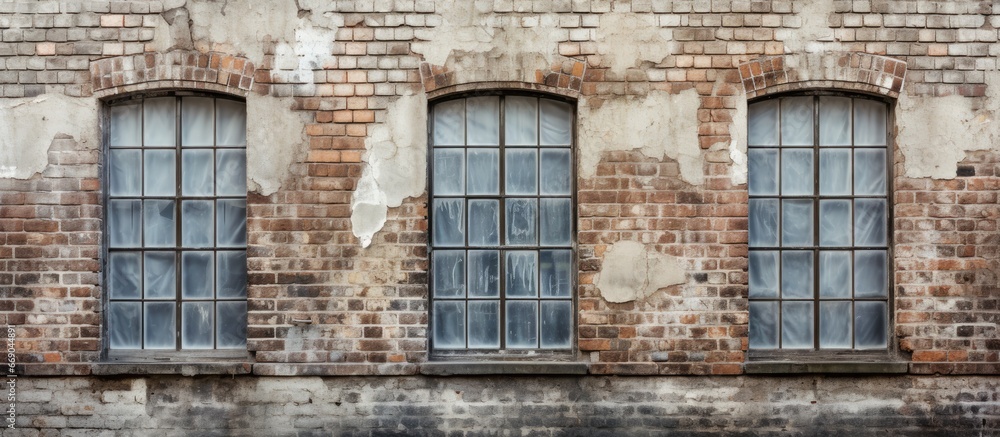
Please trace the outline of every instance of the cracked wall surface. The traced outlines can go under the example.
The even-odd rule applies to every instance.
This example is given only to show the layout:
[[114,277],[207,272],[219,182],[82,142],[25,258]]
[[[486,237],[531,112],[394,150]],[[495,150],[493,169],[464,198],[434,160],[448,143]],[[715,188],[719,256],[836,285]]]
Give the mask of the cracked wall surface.
[[610,246],[605,253],[601,271],[596,282],[597,287],[605,300],[612,303],[620,303],[643,300],[660,289],[673,285],[683,284],[685,280],[685,273],[682,262],[679,258],[657,252],[653,247],[631,241],[622,241]]
[[596,33],[597,51],[602,59],[601,65],[606,66],[619,75],[624,75],[627,69],[640,67],[643,62],[660,63],[676,49],[671,37],[671,31],[660,27],[655,16],[649,15],[615,12],[601,15],[600,25]]
[[263,96],[252,93],[247,98],[247,166],[248,188],[252,191],[267,196],[278,191],[291,174],[293,163],[301,162],[308,151],[309,140],[304,132],[308,114],[292,110],[295,104],[294,99]]
[[[62,135],[68,136],[77,142],[80,150],[93,149],[98,147],[97,123],[98,106],[96,100],[75,98],[59,94],[47,94],[31,98],[4,99],[0,103],[0,120],[4,120],[0,132],[0,178],[26,179],[44,171],[49,163],[48,152],[52,141]],[[72,113],[73,117],[64,117],[59,114]]]

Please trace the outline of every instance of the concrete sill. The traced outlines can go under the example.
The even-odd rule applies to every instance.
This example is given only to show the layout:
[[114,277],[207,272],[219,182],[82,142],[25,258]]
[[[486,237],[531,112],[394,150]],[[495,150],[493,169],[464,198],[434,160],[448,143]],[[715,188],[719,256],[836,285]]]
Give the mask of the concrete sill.
[[181,375],[185,376],[208,375],[243,375],[250,374],[253,366],[252,362],[165,362],[161,363],[149,362],[116,362],[112,363],[96,363],[91,365],[91,375]]
[[436,362],[421,364],[420,373],[424,375],[435,376],[483,375],[587,375],[589,366],[587,363],[566,362],[507,362],[486,361],[482,362]]
[[744,364],[744,370],[746,374],[903,374],[908,373],[908,363],[904,362],[846,362],[842,361],[818,362],[807,362],[771,361],[769,362],[749,362]]
[[417,374],[417,365],[406,363],[384,364],[342,363],[258,363],[253,366],[253,374],[261,376],[404,376]]

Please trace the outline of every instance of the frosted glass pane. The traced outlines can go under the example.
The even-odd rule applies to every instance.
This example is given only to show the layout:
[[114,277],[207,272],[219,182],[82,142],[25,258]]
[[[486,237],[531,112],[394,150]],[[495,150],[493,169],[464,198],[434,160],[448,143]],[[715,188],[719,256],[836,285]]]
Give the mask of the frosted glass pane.
[[541,180],[540,184],[541,194],[558,195],[570,195],[572,186],[571,171],[572,167],[570,151],[562,149],[543,149],[541,152]]
[[465,159],[463,149],[435,149],[433,152],[433,187],[435,195],[461,195],[465,193]]
[[217,317],[216,339],[218,349],[241,348],[246,348],[247,328],[247,303],[242,301],[240,302],[218,302],[216,305]]
[[182,147],[187,146],[212,146],[214,137],[214,99],[201,97],[183,97],[181,104],[181,129]]
[[781,141],[783,146],[796,145],[813,145],[813,116],[814,106],[812,97],[792,97],[781,99],[781,132],[782,136]]
[[506,243],[512,245],[533,245],[537,244],[536,219],[537,213],[537,203],[536,199],[506,199]]
[[770,100],[750,105],[748,109],[748,145],[753,146],[771,146],[778,145],[778,100]]
[[820,200],[820,246],[847,246],[851,245],[852,216],[851,211],[851,200]]
[[782,262],[781,269],[781,297],[786,299],[813,298],[814,283],[813,252],[809,251],[784,251],[781,255]]
[[847,251],[820,251],[819,256],[820,293],[820,298],[824,299],[829,298],[850,298],[851,294],[852,263],[851,258],[851,253]]
[[241,199],[217,200],[217,228],[216,232],[217,236],[217,245],[221,247],[242,247],[246,246],[247,239],[246,222],[247,218],[246,205],[246,200]]
[[435,297],[465,297],[465,252],[461,250],[440,250],[433,252],[432,260],[433,268],[433,275],[432,292]]
[[141,266],[141,258],[139,252],[113,252],[109,254],[109,291],[111,299],[134,299],[140,297],[142,267]]
[[242,251],[220,251],[217,253],[216,286],[216,293],[218,298],[245,298],[247,291],[247,261],[246,252]]
[[435,146],[446,145],[463,145],[465,141],[465,99],[460,99],[439,103],[434,106],[434,116],[433,137]]
[[505,296],[510,297],[537,297],[538,252],[532,251],[510,251],[505,253],[505,270],[506,274],[505,283],[506,287],[505,292]]
[[572,205],[570,199],[540,199],[540,235],[541,245],[550,246],[566,246],[572,244]]
[[212,200],[188,200],[182,202],[182,247],[209,247],[214,245],[213,204]]
[[487,97],[474,97],[466,99],[467,111],[468,145],[499,145],[499,97],[493,96]]
[[882,246],[886,245],[886,204],[885,200],[879,199],[857,199],[855,202],[855,245],[860,246]]
[[110,200],[108,211],[108,222],[109,243],[110,247],[138,247],[141,243],[141,229],[142,211],[140,200]]
[[433,240],[432,244],[436,246],[462,246],[465,242],[465,212],[465,203],[463,199],[434,199],[433,204]]
[[505,170],[506,184],[506,195],[528,195],[537,194],[538,167],[537,164],[537,150],[528,150],[508,149],[506,152]]
[[778,302],[749,302],[749,347],[753,349],[777,349],[779,344],[778,338],[779,332],[777,324],[778,322]]
[[140,120],[141,106],[138,104],[131,104],[127,105],[118,105],[110,108],[110,116],[111,120],[110,133],[110,147],[139,147],[142,145],[141,140],[141,129]]
[[433,305],[433,340],[435,349],[464,349],[466,346],[465,331],[465,302],[443,301],[436,301]]
[[468,334],[469,348],[483,348],[496,349],[500,347],[500,312],[499,301],[469,301],[468,306],[469,315],[468,320],[469,329]]
[[214,194],[213,190],[214,168],[213,150],[182,150],[182,193],[186,196],[211,196]]
[[216,173],[215,178],[216,191],[219,196],[245,196],[247,192],[246,157],[246,151],[242,149],[236,150],[218,150],[216,153]]
[[782,245],[787,247],[790,246],[796,247],[809,246],[813,244],[813,213],[814,205],[812,200],[782,200]]
[[854,141],[856,146],[875,145],[886,145],[886,106],[884,103],[861,99],[855,99],[854,104],[855,126],[855,136]]
[[887,297],[887,259],[885,251],[857,251],[855,254],[855,290],[854,294],[856,298],[883,298]]
[[820,116],[819,120],[820,136],[820,146],[851,146],[851,98],[824,96],[820,98]]
[[782,321],[781,325],[782,335],[782,349],[803,349],[812,348],[814,335],[813,330],[813,302],[786,302],[782,303]]
[[171,200],[144,200],[144,247],[174,247],[176,243],[176,217],[175,202]]
[[213,252],[209,251],[202,251],[192,252],[186,251],[181,254],[182,270],[181,269],[182,278],[182,295],[184,299],[209,299],[213,298],[214,272],[214,259]]
[[573,320],[572,313],[572,304],[568,301],[545,301],[541,303],[541,326],[540,345],[542,348],[557,349],[562,349],[569,348],[571,344],[572,324]]
[[144,140],[145,147],[172,147],[176,146],[176,117],[175,98],[171,97],[153,98],[144,100],[144,124],[143,128]]
[[533,348],[538,347],[538,326],[537,301],[506,301],[506,333],[507,347],[512,349]]
[[886,347],[887,339],[887,334],[886,330],[887,322],[887,306],[886,302],[855,302],[855,309],[854,323],[855,333],[855,349],[881,349]]
[[182,307],[182,349],[213,349],[213,334],[214,314],[212,302],[183,302]]
[[468,168],[467,175],[467,190],[469,195],[495,194],[499,194],[499,150],[495,149],[487,150],[468,150],[467,164]]
[[749,247],[772,247],[778,245],[778,216],[779,204],[777,199],[749,199]]
[[845,150],[820,150],[820,195],[851,195],[851,150],[843,149]]
[[176,344],[175,337],[176,324],[175,305],[173,302],[148,302],[144,304],[144,333],[145,349],[175,349]]
[[137,302],[113,302],[109,304],[108,324],[108,328],[110,340],[110,345],[112,349],[141,349],[141,304]]
[[144,297],[147,299],[174,299],[176,296],[176,259],[173,252],[146,252],[144,255]]
[[781,190],[783,195],[810,195],[814,193],[813,151],[808,149],[793,149],[782,151],[781,167]]
[[219,146],[246,146],[246,107],[245,103],[222,99],[216,100],[216,112],[217,122],[216,141]]
[[778,162],[778,153],[776,149],[750,149],[748,152],[748,186],[750,195],[778,195],[778,190],[779,171]]
[[537,99],[533,97],[509,96],[505,98],[505,143],[508,145],[534,145],[538,144],[537,120]]
[[175,152],[172,150],[146,150],[144,153],[144,193],[148,196],[174,196],[176,193],[176,185]]
[[500,281],[500,256],[499,251],[493,250],[470,250],[468,253],[468,291],[469,297],[499,297]]
[[138,196],[142,194],[141,151],[137,150],[110,150],[110,196]]
[[540,144],[545,145],[570,145],[572,137],[572,107],[567,103],[546,99],[540,99],[539,104],[540,116],[541,140]]
[[499,227],[499,200],[469,200],[469,246],[496,246],[500,244]]
[[542,297],[570,297],[572,293],[572,252],[569,250],[542,250],[540,253],[540,290]]
[[855,153],[855,164],[854,183],[856,195],[886,195],[886,151],[883,149],[872,150],[868,149],[858,149]]
[[851,306],[851,302],[820,302],[820,348],[827,349],[851,349],[851,327],[852,323]]
[[779,295],[779,274],[778,251],[749,251],[749,298],[777,298]]

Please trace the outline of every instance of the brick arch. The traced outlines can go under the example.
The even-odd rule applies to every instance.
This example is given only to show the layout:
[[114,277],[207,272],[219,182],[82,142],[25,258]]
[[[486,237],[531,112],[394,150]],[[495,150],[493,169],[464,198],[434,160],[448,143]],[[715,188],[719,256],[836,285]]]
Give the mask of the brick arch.
[[579,98],[586,70],[586,62],[578,59],[560,56],[548,66],[535,70],[532,76],[511,80],[510,74],[503,74],[503,79],[499,78],[496,72],[485,68],[463,69],[449,69],[448,67],[435,65],[425,62],[420,65],[421,80],[425,91],[431,98],[451,93],[479,89],[526,89],[552,93],[574,98]]
[[91,78],[94,95],[98,98],[121,94],[149,90],[175,88],[198,89],[213,91],[246,98],[254,85],[255,65],[248,59],[216,52],[204,53],[193,51],[173,51],[165,53],[150,53],[112,57],[93,61],[90,65]]
[[757,58],[739,65],[739,73],[747,98],[754,98],[783,92],[810,89],[837,89],[897,98],[903,87],[907,66],[905,61],[883,56],[861,53],[840,53],[790,54]]

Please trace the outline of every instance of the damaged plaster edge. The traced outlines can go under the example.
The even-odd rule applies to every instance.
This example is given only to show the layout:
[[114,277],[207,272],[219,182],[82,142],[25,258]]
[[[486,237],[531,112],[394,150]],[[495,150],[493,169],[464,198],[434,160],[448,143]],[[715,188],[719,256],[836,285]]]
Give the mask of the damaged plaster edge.
[[732,161],[730,168],[730,180],[733,185],[739,185],[746,184],[748,180],[748,156],[746,139],[748,130],[748,103],[745,97],[741,96],[736,99],[736,106],[729,129],[730,138],[729,149],[730,158]]
[[[54,141],[68,138],[76,142],[80,150],[97,148],[99,143],[98,126],[99,101],[92,97],[73,97],[60,94],[43,94],[38,96],[25,98],[9,98],[0,103],[0,122],[4,123],[4,133],[0,138],[0,179],[10,179],[27,180],[45,173],[49,167],[49,153]],[[74,118],[60,118],[52,116],[65,111],[73,112]]]
[[604,261],[594,283],[603,299],[610,303],[625,303],[645,299],[663,288],[686,283],[685,270],[679,258],[658,252],[654,248],[635,241],[619,241],[608,248],[604,255]]
[[270,196],[279,190],[290,176],[293,163],[304,162],[308,151],[309,141],[305,131],[309,115],[301,111],[295,110],[295,99],[290,97],[278,97],[249,93],[246,98],[247,121],[268,119],[268,123],[247,123],[247,175],[248,191],[265,196]]

